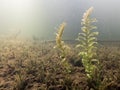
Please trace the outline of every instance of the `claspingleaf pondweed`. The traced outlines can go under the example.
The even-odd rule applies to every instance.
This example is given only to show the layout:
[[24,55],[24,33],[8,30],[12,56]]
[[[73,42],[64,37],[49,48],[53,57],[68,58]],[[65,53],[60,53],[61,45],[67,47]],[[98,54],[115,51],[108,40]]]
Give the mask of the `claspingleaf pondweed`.
[[55,48],[58,48],[60,52],[60,54],[61,64],[65,67],[67,72],[70,72],[70,64],[68,62],[67,57],[66,57],[69,50],[70,49],[69,46],[64,43],[64,41],[62,41],[62,37],[66,23],[63,22],[60,26],[59,25],[58,32],[56,34],[56,44]]
[[86,74],[88,78],[88,79],[92,79],[94,77],[96,69],[98,69],[97,65],[94,63],[97,63],[98,65],[99,61],[93,57],[96,55],[97,46],[96,48],[97,40],[96,36],[98,35],[98,32],[92,30],[97,29],[95,28],[97,27],[92,24],[97,21],[96,18],[91,18],[90,16],[93,10],[93,7],[89,8],[83,15],[82,24],[81,22],[82,28],[81,27],[82,33],[79,33],[77,40],[79,41],[79,44],[75,46],[78,47],[79,47],[81,51],[80,51],[78,55],[82,57],[82,62],[85,69]]

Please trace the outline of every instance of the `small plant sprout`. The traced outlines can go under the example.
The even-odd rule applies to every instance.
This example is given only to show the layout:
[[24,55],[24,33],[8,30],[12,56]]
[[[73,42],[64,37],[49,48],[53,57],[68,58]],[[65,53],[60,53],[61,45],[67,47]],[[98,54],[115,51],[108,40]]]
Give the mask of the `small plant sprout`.
[[90,8],[84,13],[81,25],[82,25],[82,29],[81,27],[82,33],[79,33],[77,40],[79,41],[79,44],[75,47],[79,47],[81,51],[80,51],[78,55],[82,57],[82,62],[85,69],[85,71],[87,75],[88,78],[91,79],[93,78],[91,77],[94,77],[95,70],[97,69],[97,65],[96,67],[95,63],[99,63],[97,59],[94,59],[95,54],[96,56],[96,52],[97,46],[96,48],[97,41],[96,43],[97,38],[96,37],[98,34],[99,33],[92,30],[96,29],[96,26],[92,25],[93,23],[97,21],[96,18],[90,18],[90,16],[93,10],[93,7]]
[[27,84],[25,80],[26,76],[27,75],[22,74],[21,71],[17,73],[16,73],[15,77],[16,83],[15,84],[15,88],[18,90],[24,90],[26,86],[26,84]]

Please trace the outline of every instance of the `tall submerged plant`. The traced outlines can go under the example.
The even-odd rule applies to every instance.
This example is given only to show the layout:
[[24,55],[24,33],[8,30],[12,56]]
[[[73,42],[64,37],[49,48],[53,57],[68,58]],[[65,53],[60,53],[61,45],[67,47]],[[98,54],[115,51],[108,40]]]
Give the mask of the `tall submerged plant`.
[[64,22],[59,26],[58,31],[56,34],[56,44],[55,48],[58,48],[60,52],[60,57],[61,61],[60,61],[62,65],[66,68],[67,72],[70,72],[70,65],[67,60],[67,55],[70,48],[69,49],[68,45],[66,45],[62,39],[62,37],[66,23]]
[[81,31],[82,29],[82,33],[79,33],[77,40],[79,41],[79,44],[75,46],[78,47],[79,47],[81,51],[80,51],[78,55],[82,57],[82,62],[85,69],[86,74],[89,79],[92,79],[94,76],[95,71],[97,68],[97,66],[93,63],[97,62],[95,63],[99,63],[99,61],[93,57],[96,55],[97,46],[96,48],[97,40],[96,36],[98,35],[98,32],[94,31],[93,30],[97,28],[97,27],[92,24],[97,21],[96,18],[91,18],[90,16],[93,10],[93,7],[92,7],[90,8],[83,14],[83,18],[81,24],[82,26]]

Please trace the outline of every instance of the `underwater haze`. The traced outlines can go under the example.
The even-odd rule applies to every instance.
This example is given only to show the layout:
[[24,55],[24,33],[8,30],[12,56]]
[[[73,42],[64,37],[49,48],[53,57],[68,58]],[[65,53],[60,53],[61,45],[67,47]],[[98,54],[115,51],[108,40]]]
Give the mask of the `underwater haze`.
[[120,90],[120,24],[120,0],[0,0],[0,90]]
[[94,11],[92,15],[94,17],[99,21],[96,23],[97,27],[97,31],[99,31],[99,40],[120,40],[120,4],[119,6],[120,0],[0,0],[0,35],[3,36],[9,36],[11,33],[11,35],[14,33],[18,33],[23,37],[28,37],[32,38],[34,36],[38,37],[43,40],[54,40],[55,38],[55,33],[58,31],[56,30],[62,22],[66,22],[67,23],[63,37],[64,40],[74,40],[77,38],[78,34],[81,30],[81,21],[83,14],[88,8],[92,6],[94,7]]

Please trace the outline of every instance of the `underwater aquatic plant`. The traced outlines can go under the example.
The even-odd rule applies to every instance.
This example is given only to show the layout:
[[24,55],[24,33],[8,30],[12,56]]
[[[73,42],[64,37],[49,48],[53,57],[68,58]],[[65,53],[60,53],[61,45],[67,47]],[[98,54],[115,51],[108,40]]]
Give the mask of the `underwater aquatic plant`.
[[69,50],[69,47],[66,45],[65,44],[63,40],[62,42],[62,37],[66,23],[63,22],[58,29],[58,32],[56,34],[56,42],[57,46],[56,44],[55,48],[58,48],[60,52],[60,56],[62,65],[65,66],[66,69],[69,73],[70,69],[70,66],[66,58],[67,54]]
[[92,30],[96,29],[96,26],[95,26],[91,24],[97,21],[96,18],[90,18],[90,14],[92,13],[93,9],[93,7],[92,7],[90,8],[84,13],[81,25],[82,25],[82,33],[79,33],[77,40],[79,41],[79,44],[75,47],[79,47],[81,50],[78,55],[81,56],[82,56],[82,62],[85,69],[85,71],[87,75],[88,78],[91,79],[94,77],[94,74],[97,67],[94,63],[94,62],[99,63],[98,60],[93,58],[96,54],[96,48],[97,50],[96,44],[97,44],[96,40],[98,39],[96,37],[98,34],[99,33]]
[[59,48],[59,49],[61,53],[60,57],[64,59],[63,60],[64,62],[66,58],[65,57],[66,55],[65,50],[66,46],[65,45],[63,40],[62,42],[62,37],[63,33],[66,23],[62,23],[59,28],[58,31],[58,33],[56,33],[56,45],[57,43],[56,47]]
[[[16,80],[14,89],[21,90],[25,90],[25,88],[27,84],[25,80],[26,78],[26,73],[25,75],[21,73],[24,71],[19,71],[17,74],[16,72],[15,79]],[[21,70],[21,69],[20,68],[20,70]]]

